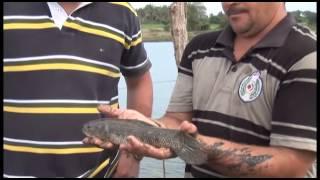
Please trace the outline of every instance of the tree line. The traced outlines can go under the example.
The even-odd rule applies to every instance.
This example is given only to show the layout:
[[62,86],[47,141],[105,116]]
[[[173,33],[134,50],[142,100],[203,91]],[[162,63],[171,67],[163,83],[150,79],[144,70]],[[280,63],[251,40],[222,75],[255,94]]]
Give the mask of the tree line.
[[[223,13],[224,12],[220,12],[216,15],[211,14],[208,16],[206,12],[206,7],[200,2],[187,2],[187,31],[201,31],[212,30],[211,25],[215,25],[215,29],[221,29],[227,25],[227,21]],[[164,25],[164,30],[169,32],[170,25],[170,21],[169,6],[163,5],[165,6],[154,6],[149,4],[142,8],[137,9],[137,12],[140,18],[141,24],[160,24]],[[295,17],[298,23],[305,25],[309,27],[314,31],[316,31],[316,20],[317,16],[315,12],[307,11],[302,11],[299,10],[291,12]]]

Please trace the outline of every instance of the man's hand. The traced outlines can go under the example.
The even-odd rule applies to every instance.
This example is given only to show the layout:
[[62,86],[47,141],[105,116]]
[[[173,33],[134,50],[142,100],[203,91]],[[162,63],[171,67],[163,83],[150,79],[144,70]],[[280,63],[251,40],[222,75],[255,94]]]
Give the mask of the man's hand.
[[142,121],[148,123],[152,125],[154,125],[154,124],[151,119],[148,118],[141,113],[135,110],[126,109],[122,109],[114,108],[108,105],[99,105],[98,108],[99,111],[104,114],[110,117],[121,119],[133,119]]
[[179,129],[184,132],[192,135],[195,137],[198,135],[197,127],[192,123],[188,121],[183,121],[180,126]]
[[128,144],[121,144],[120,146],[120,150],[125,150],[131,153],[136,154],[142,156],[146,156],[158,159],[167,159],[174,156],[172,155],[174,154],[170,149],[166,148],[157,148],[151,145],[143,143],[133,136],[128,136]]

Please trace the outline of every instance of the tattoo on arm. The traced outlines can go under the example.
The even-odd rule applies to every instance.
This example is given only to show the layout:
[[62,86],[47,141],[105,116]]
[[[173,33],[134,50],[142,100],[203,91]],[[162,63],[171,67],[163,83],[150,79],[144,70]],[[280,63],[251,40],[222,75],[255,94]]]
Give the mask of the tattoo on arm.
[[209,147],[209,160],[214,162],[218,165],[222,163],[227,170],[235,173],[239,175],[252,175],[256,174],[259,169],[262,168],[266,168],[266,166],[262,167],[256,167],[260,164],[272,158],[272,155],[267,154],[257,155],[253,155],[251,154],[251,150],[247,147],[238,149],[234,148],[235,149],[229,149],[223,148],[224,143],[222,142],[219,142],[215,143]]

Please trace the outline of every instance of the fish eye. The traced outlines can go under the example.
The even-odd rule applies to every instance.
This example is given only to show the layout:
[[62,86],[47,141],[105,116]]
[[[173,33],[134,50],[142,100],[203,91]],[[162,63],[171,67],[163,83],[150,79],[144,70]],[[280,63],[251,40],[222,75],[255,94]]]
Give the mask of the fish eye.
[[93,128],[92,127],[88,125],[84,127],[86,128],[85,129],[89,130]]

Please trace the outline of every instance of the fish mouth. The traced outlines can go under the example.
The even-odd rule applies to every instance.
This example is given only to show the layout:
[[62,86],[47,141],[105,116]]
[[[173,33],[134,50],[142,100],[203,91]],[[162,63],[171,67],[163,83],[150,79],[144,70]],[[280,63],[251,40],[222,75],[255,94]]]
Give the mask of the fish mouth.
[[88,137],[94,137],[90,132],[88,127],[84,126],[82,129],[83,134]]
[[85,132],[84,133],[86,137],[91,139],[94,138],[100,139],[101,140],[105,140],[101,138],[94,135],[89,134],[91,133]]
[[88,137],[94,137],[91,135],[89,135],[91,134],[85,131],[83,131],[84,135]]

